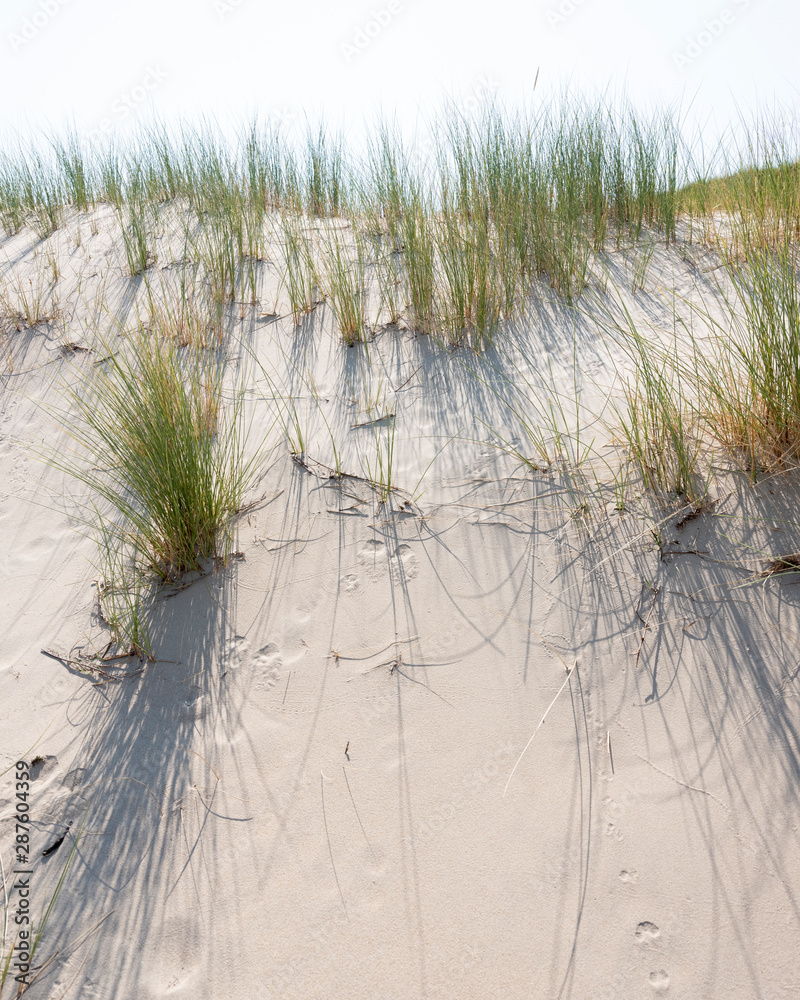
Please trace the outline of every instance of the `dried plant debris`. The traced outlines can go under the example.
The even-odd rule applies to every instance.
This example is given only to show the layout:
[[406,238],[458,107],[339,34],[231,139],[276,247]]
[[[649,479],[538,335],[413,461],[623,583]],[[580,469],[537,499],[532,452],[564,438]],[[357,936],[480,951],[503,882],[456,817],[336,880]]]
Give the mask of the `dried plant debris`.
[[764,578],[780,574],[796,573],[800,572],[800,552],[776,558],[769,561],[759,576]]

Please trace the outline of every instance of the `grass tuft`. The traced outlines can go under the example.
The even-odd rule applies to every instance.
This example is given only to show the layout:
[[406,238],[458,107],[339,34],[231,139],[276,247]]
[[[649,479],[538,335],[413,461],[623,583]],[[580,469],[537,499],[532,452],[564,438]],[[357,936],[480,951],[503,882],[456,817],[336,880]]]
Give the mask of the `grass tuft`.
[[732,292],[725,300],[727,314],[725,323],[712,322],[715,335],[711,352],[699,359],[698,367],[700,384],[709,423],[715,435],[733,452],[741,456],[754,481],[761,472],[795,466],[800,456],[800,287],[798,283],[798,246],[787,241],[777,248],[758,246],[750,250],[746,266],[729,259],[726,266]]
[[211,355],[148,336],[141,329],[129,341],[130,353],[108,351],[108,358],[85,383],[68,390],[69,399],[80,420],[73,436],[96,458],[92,468],[63,466],[104,501],[109,513],[101,518],[101,560],[104,570],[101,599],[105,618],[124,644],[138,650],[149,651],[150,641],[143,610],[143,578],[176,584],[189,571],[206,572],[208,560],[228,558],[232,519],[239,508],[254,465],[243,460],[244,440],[239,396],[227,413],[223,407],[223,361]]

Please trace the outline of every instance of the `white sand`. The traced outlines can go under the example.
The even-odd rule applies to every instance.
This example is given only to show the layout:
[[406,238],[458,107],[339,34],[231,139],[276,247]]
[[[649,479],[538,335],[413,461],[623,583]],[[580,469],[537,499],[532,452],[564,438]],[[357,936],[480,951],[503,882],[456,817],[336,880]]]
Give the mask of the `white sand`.
[[[779,998],[799,995],[800,871],[798,578],[754,579],[765,558],[800,550],[796,483],[784,477],[752,488],[744,476],[719,473],[713,510],[676,528],[686,508],[633,500],[624,514],[595,503],[578,512],[560,474],[532,473],[495,446],[501,437],[526,448],[522,429],[492,391],[466,370],[479,362],[466,350],[450,354],[407,331],[382,331],[367,350],[342,346],[323,307],[298,331],[288,318],[230,321],[277,380],[294,391],[306,424],[310,473],[289,458],[268,401],[251,393],[252,442],[275,438],[233,547],[244,555],[160,605],[154,629],[156,661],[121,682],[96,684],[47,655],[104,643],[92,585],[94,545],[79,523],[82,489],[35,458],[36,449],[67,445],[57,417],[38,405],[59,406],[58,384],[76,380],[97,354],[62,354],[60,340],[95,346],[85,326],[95,290],[105,278],[109,308],[133,315],[117,247],[85,230],[80,250],[60,233],[62,324],[9,333],[14,372],[2,376],[0,443],[3,639],[0,655],[2,770],[24,755],[46,757],[32,786],[33,912],[45,906],[81,823],[79,847],[38,956],[54,958],[27,994],[31,998],[188,998],[449,998]],[[601,447],[614,415],[603,405],[622,360],[589,319],[542,296],[526,322],[503,334],[488,360],[510,376],[550,357],[556,386],[570,393],[575,345],[583,374],[583,431]],[[659,250],[646,293],[625,296],[639,318],[671,330],[669,291],[698,296],[702,268]],[[395,426],[394,482],[421,497],[408,509],[400,492],[383,506],[363,479],[328,480],[315,462],[332,465],[331,435],[347,472],[363,476]],[[13,770],[0,785],[0,844],[12,905]],[[15,274],[36,273],[29,237],[18,236],[1,247]],[[236,349],[232,371],[269,396],[247,351]],[[396,420],[352,429],[376,415],[375,397]],[[549,713],[505,789],[515,764],[549,706]],[[73,822],[57,853],[40,855]]]

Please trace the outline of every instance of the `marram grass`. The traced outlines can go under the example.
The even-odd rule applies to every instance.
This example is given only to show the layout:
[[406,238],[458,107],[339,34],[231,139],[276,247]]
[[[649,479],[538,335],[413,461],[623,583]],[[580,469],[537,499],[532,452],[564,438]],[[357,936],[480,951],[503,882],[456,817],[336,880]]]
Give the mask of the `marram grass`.
[[800,284],[798,270],[800,257],[797,246],[787,239],[775,249],[764,246],[751,248],[746,266],[730,260],[726,266],[732,294],[726,301],[724,321],[711,323],[715,334],[710,352],[698,352],[696,368],[698,385],[712,433],[733,453],[741,456],[754,481],[762,472],[783,469],[800,463]]
[[222,399],[223,363],[213,354],[175,346],[173,342],[148,336],[141,330],[97,367],[85,386],[68,391],[79,421],[74,433],[79,443],[95,457],[93,466],[69,470],[107,504],[113,514],[117,542],[136,554],[143,569],[160,581],[175,583],[188,571],[203,571],[208,560],[227,556],[232,518],[240,506],[252,468],[243,458],[244,437],[239,403],[224,408]]
[[[344,339],[358,339],[363,326],[376,328],[377,317],[360,318],[359,272],[379,261],[385,277],[381,313],[452,345],[489,346],[502,320],[520,319],[533,284],[542,281],[571,304],[583,293],[593,254],[635,245],[645,232],[669,246],[680,239],[711,241],[744,257],[754,244],[775,246],[785,233],[800,234],[796,139],[764,115],[707,154],[700,143],[687,142],[679,109],[639,110],[624,99],[589,99],[570,91],[514,112],[490,103],[474,116],[449,110],[424,125],[431,138],[416,149],[385,121],[374,129],[359,153],[317,124],[299,137],[253,121],[230,143],[210,124],[169,129],[162,123],[146,124],[124,144],[90,145],[74,133],[40,143],[19,138],[0,149],[0,221],[8,234],[30,226],[42,240],[61,226],[67,210],[86,212],[104,204],[114,206],[118,244],[130,275],[148,274],[156,259],[156,242],[167,208],[185,220],[187,264],[199,267],[219,307],[237,297],[257,304],[258,262],[267,260],[270,235],[280,235],[276,264],[295,324],[316,307],[320,285],[340,286],[334,302]],[[317,235],[331,218],[352,229],[355,260],[338,262]],[[645,255],[634,281],[641,285],[649,263]]]
[[[326,297],[343,340],[354,344],[397,322],[450,348],[498,349],[514,321],[524,321],[532,290],[543,283],[573,306],[583,294],[599,258],[617,249],[632,263],[631,292],[644,288],[656,246],[703,241],[727,269],[731,313],[703,353],[690,339],[685,357],[658,349],[626,322],[616,332],[634,367],[617,408],[621,442],[648,485],[660,492],[703,493],[700,458],[718,445],[742,455],[751,473],[800,461],[800,345],[795,242],[800,234],[797,140],[762,118],[711,153],[686,142],[677,110],[641,112],[628,103],[566,94],[516,113],[491,105],[475,116],[449,111],[430,124],[431,141],[422,154],[384,123],[358,153],[316,126],[299,139],[253,122],[230,144],[212,128],[146,126],[124,146],[91,147],[73,135],[40,151],[19,142],[0,153],[0,221],[9,235],[28,227],[44,240],[70,215],[112,205],[116,248],[129,274],[148,289],[143,315],[151,337],[136,335],[130,354],[111,356],[76,403],[100,469],[85,478],[116,513],[128,552],[155,578],[172,581],[220,551],[243,481],[239,416],[221,408],[221,365],[194,348],[223,344],[223,320],[232,302],[258,307],[258,275],[273,270],[285,310],[299,326]],[[506,401],[529,437],[525,457],[546,465],[573,459],[564,423],[570,402],[517,383]],[[158,283],[152,263],[171,252],[161,238],[173,219],[184,229],[178,286]],[[5,311],[27,325],[43,314],[43,292],[4,285]],[[290,398],[282,414],[293,452],[305,452],[305,430]],[[380,439],[370,476],[386,482],[380,466],[391,468],[391,442]],[[586,451],[577,440],[574,452],[582,464]]]

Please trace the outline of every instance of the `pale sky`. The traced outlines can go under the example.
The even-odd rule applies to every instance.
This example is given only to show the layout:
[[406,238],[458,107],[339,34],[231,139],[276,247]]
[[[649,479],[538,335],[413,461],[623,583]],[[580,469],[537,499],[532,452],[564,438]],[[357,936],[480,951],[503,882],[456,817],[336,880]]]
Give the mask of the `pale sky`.
[[292,122],[323,115],[332,123],[357,129],[381,109],[411,123],[420,108],[437,108],[447,94],[467,104],[489,94],[510,105],[530,97],[538,69],[541,92],[570,83],[588,94],[611,86],[637,100],[690,103],[702,120],[713,114],[718,127],[736,117],[738,111],[779,101],[791,112],[800,91],[800,4],[795,0],[642,0],[355,0],[284,3],[246,0],[3,0],[0,18],[1,125],[60,127],[72,120],[83,130],[120,128],[153,111],[163,118],[213,116],[224,122],[240,122],[254,112]]

